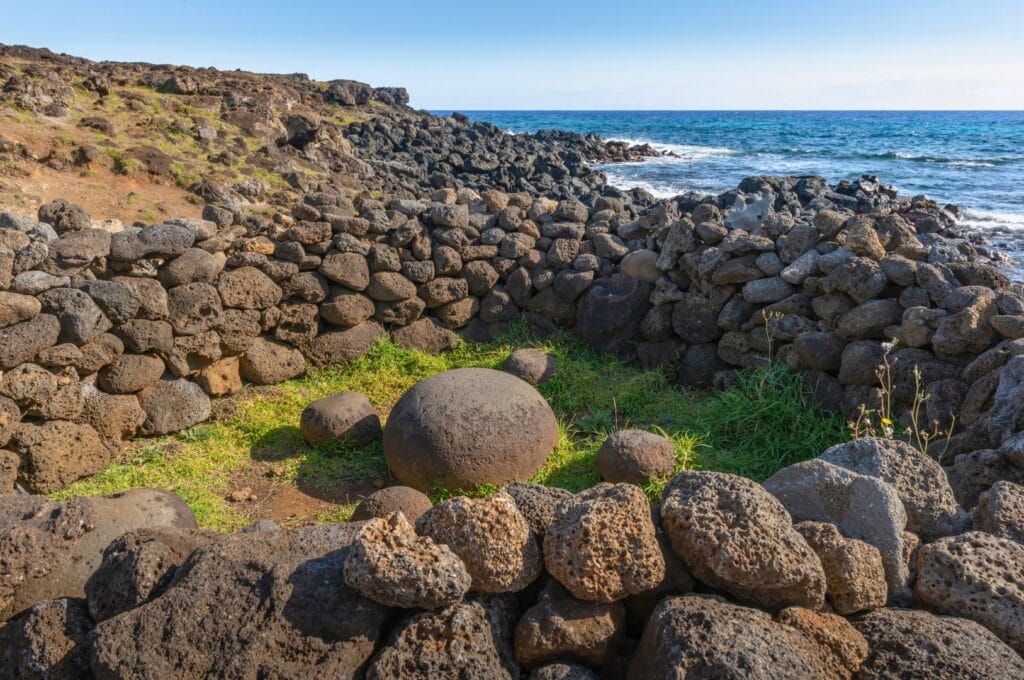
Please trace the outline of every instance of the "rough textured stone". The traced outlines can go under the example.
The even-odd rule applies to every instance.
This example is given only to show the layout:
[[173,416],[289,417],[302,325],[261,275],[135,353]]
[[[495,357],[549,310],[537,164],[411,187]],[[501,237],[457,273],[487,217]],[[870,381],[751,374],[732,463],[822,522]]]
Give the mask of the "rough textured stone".
[[721,588],[741,598],[769,608],[779,608],[796,604],[816,609],[822,607],[827,583],[820,560],[801,535],[794,528],[785,507],[754,481],[724,473],[683,471],[674,477],[664,492],[661,508],[662,524],[673,548],[697,578],[711,586]]
[[519,669],[512,657],[511,631],[515,621],[514,604],[508,596],[476,599],[452,605],[440,611],[418,614],[403,622],[371,662],[366,675],[367,680],[390,680],[396,678],[415,680],[432,680],[436,678],[459,678],[465,680],[514,680],[519,677]]
[[503,490],[511,496],[520,512],[524,515],[531,529],[538,537],[542,538],[555,518],[557,509],[561,503],[575,498],[574,494],[564,489],[530,483],[516,482],[503,487]]
[[0,621],[6,620],[38,602],[59,597],[85,597],[84,584],[101,562],[103,551],[114,539],[131,530],[147,527],[176,527],[193,530],[197,522],[188,507],[172,493],[150,489],[136,489],[105,498],[78,498],[62,503],[54,503],[45,498],[20,496],[0,497],[0,562],[6,566],[0,573]]
[[844,536],[865,541],[878,549],[881,554],[885,568],[890,598],[901,602],[909,596],[909,572],[904,559],[906,514],[895,488],[877,478],[861,475],[819,459],[815,459],[784,468],[764,482],[764,488],[780,500],[795,521],[816,521],[834,524]]
[[20,478],[27,490],[36,493],[52,493],[81,478],[97,472],[109,462],[111,453],[106,444],[94,429],[88,425],[61,420],[51,420],[39,422],[22,422],[16,429],[8,446],[22,456],[23,468]]
[[141,428],[141,432],[148,435],[165,434],[176,432],[188,428],[209,418],[211,411],[211,404],[208,397],[198,385],[185,379],[169,380],[163,379],[138,394],[140,406],[146,414],[146,419]]
[[527,680],[599,680],[597,673],[582,665],[571,663],[556,662],[535,667],[530,674]]
[[482,500],[458,497],[433,506],[416,521],[417,533],[447,546],[462,559],[472,579],[471,591],[481,593],[518,592],[530,584],[540,574],[541,558],[539,546],[526,521],[516,507],[512,498],[505,493],[499,492]]
[[978,504],[972,512],[973,524],[974,529],[1012,540],[1024,544],[1024,487],[1007,481],[999,481],[988,490],[980,495]]
[[626,612],[622,602],[598,603],[582,601],[573,597],[555,581],[549,581],[536,604],[526,611],[516,626],[514,635],[516,660],[527,669],[540,664],[562,658],[577,660],[598,668],[608,662],[625,636]]
[[163,526],[133,529],[118,537],[103,549],[102,561],[84,584],[90,614],[96,623],[140,606],[163,593],[171,582],[176,570],[194,550],[213,541],[219,534],[209,531]]
[[471,578],[462,561],[445,545],[436,543],[428,537],[418,537],[413,527],[400,511],[383,518],[374,518],[365,522],[353,540],[344,568],[345,583],[363,596],[387,606],[409,608],[433,609],[457,603],[470,588]]
[[617,353],[627,357],[635,354],[634,345],[639,335],[639,327],[650,307],[650,284],[646,281],[621,274],[595,281],[580,302],[576,316],[575,332],[591,347],[600,352]]
[[367,662],[382,631],[388,609],[358,595],[343,583],[343,566],[359,524],[336,524],[297,529],[229,535],[194,552],[178,569],[171,587],[162,595],[144,605],[98,624],[95,630],[93,667],[99,677],[137,678],[172,677],[296,677],[307,676],[352,677]]
[[61,326],[57,317],[50,314],[40,314],[33,319],[12,325],[5,328],[0,328],[0,370],[6,370],[33,359],[39,351],[57,344],[61,331]]
[[215,361],[201,370],[194,378],[195,382],[210,396],[229,396],[238,393],[242,388],[242,382],[240,372],[240,362],[238,356],[229,356]]
[[775,622],[764,612],[728,603],[717,597],[692,596],[668,597],[659,604],[646,627],[629,669],[628,680],[646,680],[650,678],[675,678],[760,679],[765,680],[850,677],[857,665],[843,666],[832,652],[819,642],[808,637],[798,628]]
[[224,306],[229,308],[252,309],[265,309],[279,303],[283,295],[281,288],[269,277],[261,271],[253,267],[243,267],[223,273],[218,279],[217,287]]
[[477,368],[465,368],[442,372],[417,383],[400,398],[391,411],[384,429],[384,453],[391,471],[403,483],[425,491],[434,487],[469,488],[481,484],[495,484],[531,478],[557,444],[558,430],[554,415],[546,401],[528,384],[503,372]]
[[410,487],[400,486],[391,486],[374,492],[361,501],[354,511],[352,517],[353,521],[367,520],[373,518],[382,518],[396,512],[400,512],[411,522],[415,523],[421,515],[432,507],[431,499],[421,492]]
[[92,426],[100,436],[109,441],[118,443],[135,435],[146,419],[146,414],[141,407],[136,395],[118,395],[108,394],[89,386],[83,389],[84,403],[78,421]]
[[329,441],[343,442],[354,447],[363,447],[378,438],[381,432],[380,420],[375,410],[365,396],[355,392],[342,392],[314,401],[303,410],[300,419],[300,430],[306,442],[313,446]]
[[982,493],[990,489],[992,485],[999,481],[1010,481],[1016,484],[1024,485],[1024,470],[1011,462],[1007,454],[998,450],[985,449],[969,453],[957,455],[951,467],[945,469],[955,496],[963,507],[970,509],[976,506]]
[[907,530],[919,535],[923,541],[928,542],[942,536],[960,533],[966,529],[969,521],[965,511],[957,503],[945,473],[935,460],[902,441],[865,437],[831,447],[819,456],[823,460],[858,473],[878,478],[892,485],[899,495],[907,514]]
[[805,539],[821,560],[826,579],[826,597],[834,612],[844,615],[885,606],[888,590],[881,555],[877,548],[862,541],[843,537],[834,525],[816,522],[800,522],[794,527]]
[[4,328],[12,325],[33,319],[40,313],[42,306],[38,298],[30,295],[23,295],[6,291],[0,291],[0,328]]
[[646,496],[638,487],[628,484],[607,484],[603,483],[582,492],[558,505],[554,520],[544,535],[544,560],[547,571],[576,597],[586,601],[607,603],[653,588],[661,582],[665,568]]
[[978,680],[1002,680],[1015,677],[1024,677],[1024,661],[1017,653],[984,627],[967,619],[936,615],[923,611],[903,609],[880,609],[853,619],[852,623],[867,640],[870,652],[860,668],[861,677],[885,680],[933,680],[939,678],[952,678]]
[[0,675],[11,680],[34,678],[70,679],[91,677],[88,636],[94,626],[83,601],[78,599],[60,598],[38,603],[6,627],[0,627]]
[[239,369],[241,376],[247,380],[258,385],[268,385],[299,376],[305,371],[306,363],[302,352],[281,342],[261,337],[256,339],[240,360]]
[[374,343],[388,336],[382,325],[372,321],[368,321],[343,331],[338,331],[323,333],[305,350],[310,361],[318,366],[333,365],[342,365],[364,355]]
[[937,613],[950,614],[973,620],[989,629],[1019,653],[1024,653],[1024,546],[1014,541],[981,532],[973,531],[957,536],[944,538],[921,547],[917,555],[917,579],[914,589],[915,600]]
[[101,370],[98,377],[98,384],[104,391],[114,394],[132,394],[152,386],[158,381],[165,371],[164,362],[159,358],[154,356],[137,354],[124,354],[114,360],[113,363]]
[[644,486],[656,479],[670,476],[675,466],[675,457],[676,453],[674,444],[666,438],[643,430],[620,430],[609,436],[598,450],[596,459],[598,471],[604,481],[614,483],[624,482]]
[[458,344],[458,336],[452,331],[442,326],[434,320],[429,318],[424,318],[413,322],[407,326],[403,327],[392,332],[392,338],[399,347],[431,354],[440,354],[455,348]]
[[193,283],[170,289],[167,294],[168,319],[177,335],[191,335],[212,329],[220,323],[223,312],[221,300],[215,287],[204,283]]

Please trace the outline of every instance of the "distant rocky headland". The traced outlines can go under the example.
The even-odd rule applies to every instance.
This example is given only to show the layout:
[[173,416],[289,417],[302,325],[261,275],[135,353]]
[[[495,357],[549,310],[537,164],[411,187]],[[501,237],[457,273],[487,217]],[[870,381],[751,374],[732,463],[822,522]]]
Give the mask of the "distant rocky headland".
[[[830,184],[816,176],[750,177],[723,195],[685,194],[669,199],[611,186],[593,164],[643,160],[656,150],[563,131],[513,135],[457,114],[443,118],[409,108],[406,90],[351,81],[86,60],[24,47],[0,47],[0,622],[0,675],[12,677],[305,677],[316,672],[367,678],[1024,677],[1024,394],[1024,290],[993,266],[983,240],[957,228],[958,208],[900,194],[873,176]],[[877,431],[777,473],[763,484],[724,473],[681,471],[653,509],[635,484],[603,484],[577,495],[515,482],[485,499],[454,498],[426,510],[395,502],[364,521],[227,536],[199,530],[188,508],[171,494],[143,489],[113,498],[54,502],[45,497],[106,466],[130,437],[182,431],[211,417],[211,400],[361,357],[380,337],[431,354],[500,336],[515,321],[540,334],[569,329],[594,349],[666,371],[687,388],[729,385],[738,371],[778,362],[801,374],[808,401],[856,421],[877,413]],[[891,439],[909,426],[938,434],[926,448]]]

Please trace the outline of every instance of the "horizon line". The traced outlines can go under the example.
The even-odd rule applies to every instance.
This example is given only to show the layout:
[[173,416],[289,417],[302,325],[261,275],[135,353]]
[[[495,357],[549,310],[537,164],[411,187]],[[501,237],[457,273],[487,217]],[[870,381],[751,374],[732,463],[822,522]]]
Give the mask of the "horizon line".
[[632,113],[672,113],[676,112],[713,113],[745,112],[756,113],[776,113],[780,112],[797,113],[972,113],[1024,113],[1024,108],[1018,109],[987,108],[969,109],[900,108],[877,108],[819,109],[785,108],[662,108],[641,109],[619,108],[492,108],[426,107],[420,109],[430,112],[469,112],[578,113],[601,112]]

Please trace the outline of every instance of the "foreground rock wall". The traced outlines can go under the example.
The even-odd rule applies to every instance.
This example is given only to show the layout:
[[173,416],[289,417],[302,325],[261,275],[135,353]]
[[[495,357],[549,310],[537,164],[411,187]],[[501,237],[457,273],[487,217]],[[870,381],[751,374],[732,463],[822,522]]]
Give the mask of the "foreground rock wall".
[[860,405],[881,407],[880,373],[889,375],[893,415],[900,415],[918,391],[928,396],[922,417],[939,428],[959,427],[942,456],[998,447],[1019,415],[1010,405],[1021,387],[998,372],[1024,343],[1024,292],[982,259],[984,252],[954,230],[954,213],[922,198],[907,201],[870,179],[831,187],[818,178],[758,178],[720,197],[679,197],[646,207],[614,188],[561,201],[487,189],[479,193],[460,179],[415,200],[340,188],[307,193],[302,202],[270,217],[232,205],[207,205],[203,219],[172,219],[160,224],[131,226],[95,221],[78,208],[59,200],[41,207],[36,217],[0,214],[0,464],[0,488],[50,492],[103,467],[124,437],[173,433],[209,417],[211,397],[235,394],[243,383],[270,384],[301,375],[307,366],[349,362],[389,333],[400,346],[436,353],[455,346],[459,336],[486,341],[522,317],[539,333],[570,327],[593,347],[674,371],[683,385],[698,387],[727,383],[732,369],[763,364],[771,356],[807,373],[809,390],[821,404],[855,414]]
[[831,447],[818,458],[782,469],[763,485],[726,473],[683,471],[670,480],[654,509],[639,485],[603,483],[577,494],[531,484],[513,483],[484,498],[455,497],[431,507],[429,499],[395,496],[354,522],[288,529],[264,522],[227,537],[196,529],[188,509],[168,493],[141,489],[110,499],[77,499],[61,505],[36,496],[0,498],[0,563],[11,568],[0,590],[0,670],[6,677],[141,678],[186,674],[191,677],[305,677],[318,672],[370,678],[665,678],[669,677],[818,678],[961,677],[1000,679],[1024,675],[1024,586],[1020,575],[1024,546],[1001,533],[1024,526],[1021,486],[1005,481],[993,485],[985,502],[960,506],[956,479],[924,454],[899,441],[865,438]]

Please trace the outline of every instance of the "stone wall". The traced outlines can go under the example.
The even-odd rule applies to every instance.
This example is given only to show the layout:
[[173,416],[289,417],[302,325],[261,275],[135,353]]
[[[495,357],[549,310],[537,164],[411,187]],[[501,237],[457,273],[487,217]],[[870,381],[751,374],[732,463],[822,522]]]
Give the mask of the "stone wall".
[[732,369],[763,364],[770,355],[807,374],[809,389],[821,404],[851,412],[880,402],[878,371],[889,363],[898,414],[918,388],[928,394],[927,418],[960,426],[948,455],[999,445],[986,414],[999,383],[998,369],[1024,345],[1024,291],[984,261],[985,250],[955,230],[955,211],[922,198],[903,200],[871,178],[832,187],[819,178],[757,177],[722,196],[634,202],[632,194],[611,189],[559,201],[491,190],[441,188],[416,200],[339,188],[308,193],[290,212],[267,215],[223,205],[206,205],[203,219],[172,219],[153,225],[124,227],[117,222],[98,222],[74,206],[58,200],[40,208],[37,218],[0,214],[0,444],[3,448],[0,486],[46,494],[102,468],[125,437],[171,433],[207,419],[212,397],[234,394],[245,381],[263,385],[299,376],[309,365],[340,364],[359,356],[387,333],[402,346],[436,353],[456,345],[459,336],[487,341],[521,317],[537,332],[570,327],[593,347],[674,371],[682,385],[700,387],[728,383]]

